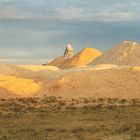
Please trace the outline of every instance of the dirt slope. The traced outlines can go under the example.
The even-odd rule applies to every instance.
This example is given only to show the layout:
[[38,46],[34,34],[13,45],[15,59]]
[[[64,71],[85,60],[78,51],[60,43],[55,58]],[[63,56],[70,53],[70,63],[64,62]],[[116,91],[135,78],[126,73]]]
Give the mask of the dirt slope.
[[140,66],[134,66],[130,68],[130,70],[136,72],[140,72]]
[[102,53],[99,51],[93,48],[86,48],[84,49],[77,54],[75,56],[68,60],[64,62],[61,66],[61,68],[68,68],[80,66],[84,66],[88,64],[94,60],[95,58],[99,57]]
[[[13,95],[13,97],[18,96],[37,96],[42,97],[43,95],[52,96],[62,96],[66,98],[86,97],[103,98],[140,98],[140,66],[133,66],[135,67],[129,66],[130,67],[125,66],[121,66],[105,64],[103,65],[89,66],[70,69],[61,70],[61,69],[53,71],[44,70],[44,68],[42,72],[42,67],[36,66],[27,67],[27,69],[33,69],[24,73],[25,69],[15,66],[11,67],[11,65],[3,65],[0,72],[4,74],[0,74],[0,97],[8,97]],[[7,68],[5,73],[3,68]],[[31,73],[35,73],[33,74],[30,76]],[[8,72],[12,72],[12,74]]]
[[17,78],[16,76],[0,75],[0,89],[4,89],[8,91],[9,92],[13,93],[17,95],[26,96],[31,96],[36,93],[41,89],[41,82],[37,82],[32,79],[22,78]]
[[62,56],[58,57],[52,61],[45,65],[50,66],[55,66],[61,68],[61,64],[62,66],[63,64],[66,60],[62,57],[60,57]]
[[82,97],[89,97],[102,98],[106,97],[111,98],[140,98],[140,92],[139,88],[140,82],[140,72],[135,72],[131,70],[128,68],[121,68],[119,69],[99,70],[94,70],[78,72],[76,73],[67,75],[57,80],[50,86],[49,91],[50,91],[52,95],[58,96],[62,96],[67,98]]
[[52,61],[53,62],[48,63],[48,65],[57,66],[57,67],[65,69],[65,68],[69,68],[81,66],[84,66],[88,64],[94,60],[95,58],[99,57],[102,53],[99,51],[93,48],[84,48],[84,49],[70,59],[66,60],[62,57],[59,57]]
[[115,47],[110,49],[105,53],[92,62],[91,65],[104,64],[108,64],[125,65],[131,65],[135,66],[136,65],[140,65],[140,44],[139,44],[136,42],[129,41],[125,41],[121,43]]

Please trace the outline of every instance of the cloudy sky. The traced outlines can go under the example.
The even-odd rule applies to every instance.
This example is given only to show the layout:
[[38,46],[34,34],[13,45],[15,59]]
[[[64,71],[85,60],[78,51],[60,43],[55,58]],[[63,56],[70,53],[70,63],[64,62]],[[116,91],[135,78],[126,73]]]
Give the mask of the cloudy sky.
[[76,52],[87,46],[96,48],[102,51],[106,51],[107,49],[112,47],[120,42],[124,40],[134,40],[140,43],[140,0],[0,0],[0,61],[3,62],[21,63],[25,62],[30,63],[36,63],[38,64],[53,58],[62,54],[65,48],[66,42],[71,42]]

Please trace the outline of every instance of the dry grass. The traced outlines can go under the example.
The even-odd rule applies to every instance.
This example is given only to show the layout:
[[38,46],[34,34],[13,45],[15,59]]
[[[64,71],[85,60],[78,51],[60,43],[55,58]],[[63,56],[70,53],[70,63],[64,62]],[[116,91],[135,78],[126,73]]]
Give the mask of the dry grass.
[[128,100],[124,99],[107,99],[109,98],[104,99],[84,98],[65,100],[61,97],[55,98],[57,97],[46,97],[42,98],[19,98],[15,99],[11,98],[7,99],[0,99],[0,140],[33,140],[68,140],[66,139],[73,140],[139,140],[140,136],[140,122],[139,118],[140,114],[140,101],[137,99]]

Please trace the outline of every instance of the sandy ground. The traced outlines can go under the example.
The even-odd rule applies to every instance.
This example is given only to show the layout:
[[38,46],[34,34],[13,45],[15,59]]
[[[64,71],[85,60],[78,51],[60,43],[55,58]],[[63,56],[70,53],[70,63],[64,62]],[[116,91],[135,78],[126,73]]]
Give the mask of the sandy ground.
[[94,70],[82,72],[79,72],[77,73],[64,76],[56,81],[57,82],[54,82],[50,88],[50,90],[55,96],[55,94],[67,97],[91,97],[100,98],[104,97],[109,98],[139,98],[140,93],[139,89],[140,81],[140,73],[134,72],[132,72],[127,69],[113,69],[109,70]]
[[65,98],[89,97],[100,98],[140,98],[140,66],[131,67],[127,66],[120,66],[107,64],[92,66],[79,67],[75,68],[62,70],[56,67],[50,66],[38,66],[28,65],[24,66],[10,65],[2,64],[0,72],[0,97],[9,97],[9,95],[13,95],[13,97],[24,96],[36,96],[41,97],[45,95],[48,96],[61,96]]

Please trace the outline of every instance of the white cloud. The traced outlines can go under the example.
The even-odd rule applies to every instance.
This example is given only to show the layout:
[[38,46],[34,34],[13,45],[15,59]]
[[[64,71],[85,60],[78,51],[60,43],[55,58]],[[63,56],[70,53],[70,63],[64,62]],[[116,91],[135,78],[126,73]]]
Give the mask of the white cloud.
[[62,8],[56,9],[57,16],[56,16],[52,18],[57,18],[58,20],[69,21],[74,21],[72,22],[81,21],[86,21],[90,22],[95,21],[103,21],[110,22],[125,21],[129,21],[136,20],[137,18],[139,19],[140,17],[135,15],[135,13],[131,12],[114,11],[110,10],[104,10],[96,12],[93,11],[95,10],[89,9],[85,9],[73,7],[69,7],[71,8]]
[[106,12],[102,13],[99,13],[93,16],[93,18],[96,18],[94,19],[101,21],[99,20],[104,21],[110,22],[125,21],[132,21],[136,19],[137,18],[134,13],[128,12]]
[[[110,22],[123,21],[140,20],[140,17],[138,13],[140,12],[139,8],[140,4],[137,0],[132,1],[128,0],[123,1],[121,2],[120,0],[116,1],[110,0],[103,0],[105,1],[99,0],[95,0],[94,2],[90,0],[87,0],[87,5],[85,1],[84,4],[86,4],[86,6],[80,4],[84,1],[75,2],[72,0],[71,3],[63,0],[58,1],[58,0],[53,1],[55,2],[49,2],[42,0],[38,3],[39,2],[33,2],[33,0],[30,0],[30,2],[21,2],[22,0],[19,3],[17,0],[13,2],[13,3],[8,0],[5,5],[1,6],[0,7],[0,19],[34,19],[41,20],[39,19],[46,20],[57,20],[70,22],[85,21],[105,21]],[[54,4],[49,4],[51,3],[56,3]]]

